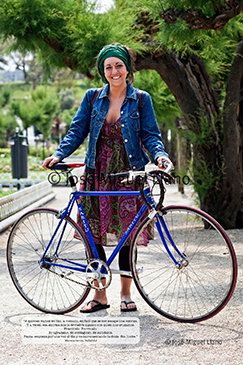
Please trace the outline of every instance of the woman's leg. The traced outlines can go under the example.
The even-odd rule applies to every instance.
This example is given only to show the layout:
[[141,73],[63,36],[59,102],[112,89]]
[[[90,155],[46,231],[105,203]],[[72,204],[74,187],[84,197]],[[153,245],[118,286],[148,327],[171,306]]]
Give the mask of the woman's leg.
[[[121,278],[121,290],[120,294],[122,303],[121,304],[121,309],[125,310],[128,309],[135,309],[136,307],[135,303],[131,300],[131,288],[132,278],[128,276],[122,275]],[[123,246],[119,254],[119,264],[120,270],[130,271],[129,258],[130,246]],[[106,294],[106,290],[99,291],[95,289],[95,293],[93,299],[97,301],[104,306],[108,302]],[[106,261],[106,257],[104,249],[102,245],[96,245],[97,250],[101,260]],[[91,301],[88,305],[84,304],[81,308],[83,310],[89,310],[98,303]],[[102,280],[103,285],[106,283]]]
[[[97,303],[93,301],[94,300],[99,302],[100,304],[105,305],[108,303],[107,297],[106,294],[106,290],[98,291],[100,290],[95,290],[95,291],[94,295],[93,300],[91,300],[88,305],[85,304],[81,306],[81,309],[84,310],[89,310],[94,307]],[[106,262],[106,257],[104,249],[102,245],[101,244],[97,244],[96,246],[100,259]],[[103,285],[104,285],[106,281],[105,279],[101,279]]]
[[[123,310],[127,310],[125,309],[131,310],[136,308],[136,304],[132,301],[131,296],[131,288],[132,278],[128,276],[124,275],[121,275],[121,290],[120,294],[121,298],[121,309]],[[120,251],[119,256],[119,266],[120,270],[129,271],[130,271],[129,259],[130,247],[131,246],[123,246]]]

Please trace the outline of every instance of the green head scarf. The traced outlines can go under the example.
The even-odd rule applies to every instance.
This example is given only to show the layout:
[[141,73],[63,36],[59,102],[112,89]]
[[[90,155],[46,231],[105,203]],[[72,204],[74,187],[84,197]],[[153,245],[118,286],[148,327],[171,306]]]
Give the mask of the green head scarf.
[[100,52],[98,56],[97,61],[98,66],[102,79],[103,82],[108,83],[108,82],[105,77],[104,69],[104,65],[103,64],[106,58],[113,57],[114,57],[118,58],[122,60],[126,66],[128,72],[129,72],[128,76],[132,70],[132,65],[131,58],[128,52],[123,46],[114,44],[115,45],[109,45],[104,47]]

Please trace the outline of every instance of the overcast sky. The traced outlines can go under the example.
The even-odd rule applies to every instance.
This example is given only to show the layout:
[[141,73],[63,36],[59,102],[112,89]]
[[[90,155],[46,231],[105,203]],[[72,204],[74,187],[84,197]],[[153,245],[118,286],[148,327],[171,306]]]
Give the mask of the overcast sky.
[[102,7],[104,10],[105,11],[107,9],[113,4],[113,0],[99,0],[100,4],[101,2]]

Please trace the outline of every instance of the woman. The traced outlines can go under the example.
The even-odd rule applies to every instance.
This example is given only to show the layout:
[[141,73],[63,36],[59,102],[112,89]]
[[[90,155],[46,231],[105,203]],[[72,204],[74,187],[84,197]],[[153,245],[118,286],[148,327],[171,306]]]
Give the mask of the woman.
[[[97,89],[91,89],[87,91],[69,129],[68,133],[55,153],[44,161],[43,167],[47,169],[47,163],[51,166],[73,153],[90,133],[89,145],[85,160],[86,166],[85,173],[82,180],[80,190],[106,190],[117,189],[105,177],[109,174],[123,171],[144,169],[149,159],[143,148],[147,150],[161,169],[164,161],[172,164],[165,152],[149,94],[145,92],[139,94],[139,90],[132,86],[134,66],[132,51],[127,47],[120,44],[114,44],[103,47],[97,58],[98,70],[106,86],[100,89],[97,96]],[[107,242],[107,234],[115,235],[118,240],[135,216],[142,203],[141,198],[121,197],[82,197],[82,203],[85,210],[98,252],[102,260],[107,261],[103,247]],[[121,311],[136,311],[136,305],[132,300],[130,291],[132,278],[121,274]],[[88,313],[109,307],[105,290],[95,292],[93,300],[82,306],[81,311]],[[121,249],[119,256],[119,265],[121,270],[129,271],[129,248],[130,240]],[[131,190],[131,186],[121,185],[120,190]],[[135,182],[132,189],[139,190]],[[79,217],[79,222],[82,227]]]

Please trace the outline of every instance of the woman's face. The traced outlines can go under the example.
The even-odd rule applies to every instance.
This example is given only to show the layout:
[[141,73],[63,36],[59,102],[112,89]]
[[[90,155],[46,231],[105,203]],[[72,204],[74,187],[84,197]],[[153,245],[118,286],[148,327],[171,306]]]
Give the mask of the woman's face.
[[122,86],[126,84],[126,78],[128,74],[128,72],[126,66],[124,62],[118,58],[114,57],[110,57],[104,60],[104,70],[105,76],[110,85],[117,87]]

